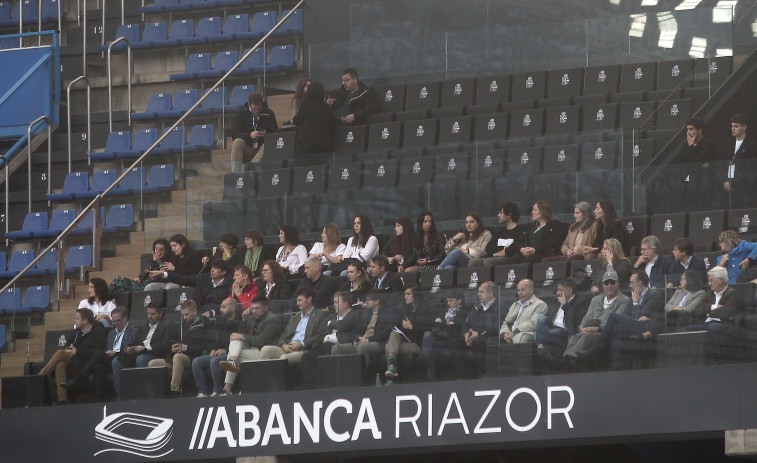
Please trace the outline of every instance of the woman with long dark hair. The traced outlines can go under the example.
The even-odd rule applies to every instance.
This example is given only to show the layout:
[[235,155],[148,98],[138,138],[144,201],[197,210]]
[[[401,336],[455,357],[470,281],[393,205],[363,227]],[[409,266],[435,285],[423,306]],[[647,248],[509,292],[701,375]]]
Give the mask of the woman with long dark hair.
[[[158,270],[165,272],[175,272],[185,276],[197,275],[203,269],[202,254],[191,248],[189,241],[183,234],[175,234],[169,238],[170,247],[175,257],[173,261],[164,261]],[[168,289],[181,287],[178,284],[170,282],[166,283],[158,282],[151,282],[145,288],[146,291],[161,289]]]
[[476,212],[470,212],[465,219],[465,228],[448,240],[445,246],[445,251],[447,255],[437,268],[442,269],[467,267],[468,263],[471,258],[478,258],[484,256],[486,246],[491,239],[491,232],[485,229],[481,216]]
[[78,308],[86,308],[91,310],[96,320],[103,324],[103,326],[107,327],[111,326],[110,313],[116,306],[115,301],[110,296],[107,283],[104,279],[95,277],[90,279],[88,287],[88,298],[81,301]]
[[594,212],[596,219],[596,230],[594,243],[584,251],[589,252],[598,253],[606,239],[613,238],[618,240],[622,246],[625,253],[629,253],[629,236],[628,231],[624,223],[619,219],[616,211],[612,203],[607,200],[597,202]]
[[302,106],[292,121],[297,127],[295,154],[298,165],[315,165],[320,163],[322,158],[320,154],[331,151],[333,143],[333,133],[336,127],[336,120],[333,116],[332,107],[325,102],[325,91],[323,85],[317,82],[312,82],[308,88]]
[[414,266],[416,262],[416,257],[413,246],[414,240],[414,234],[413,225],[411,219],[407,217],[398,218],[395,224],[395,236],[391,238],[385,247],[384,252],[388,259],[390,270],[402,272],[408,267]]
[[[172,251],[168,240],[164,238],[158,238],[153,242],[152,249],[152,258],[144,272],[135,279],[131,279],[120,276],[115,277],[108,287],[109,294],[115,294],[129,292],[141,291],[145,290],[146,286],[151,283],[149,271],[154,270],[159,270],[161,266],[164,262],[173,262],[175,258]],[[162,278],[156,281],[165,283]]]
[[675,330],[693,323],[692,314],[695,308],[704,300],[705,294],[703,287],[703,283],[698,273],[693,270],[686,270],[681,277],[680,287],[665,305],[665,311],[668,318],[667,325],[671,330]]
[[[369,217],[361,214],[355,217],[353,224],[353,234],[348,240],[346,248],[343,255],[343,262],[345,266],[355,260],[363,263],[364,265],[379,252],[378,240],[374,234],[372,224]],[[341,276],[347,276],[346,270],[341,272]]]
[[294,118],[301,108],[307,92],[310,85],[312,81],[309,77],[302,77],[298,82],[293,96],[291,102],[292,111],[291,114],[291,118],[294,119]]
[[444,258],[444,248],[445,240],[442,234],[438,232],[432,213],[429,211],[424,211],[418,216],[417,225],[417,232],[415,233],[413,245],[417,266],[406,266],[405,271],[419,270],[418,271],[435,269]]
[[294,292],[294,289],[287,279],[283,269],[276,260],[271,259],[261,263],[261,277],[257,282],[259,290],[263,292],[268,301],[283,300],[288,300]]
[[299,234],[296,228],[290,225],[285,225],[280,229],[279,236],[279,241],[281,244],[277,252],[275,260],[287,271],[291,274],[297,274],[300,268],[308,257],[306,248],[300,243]]

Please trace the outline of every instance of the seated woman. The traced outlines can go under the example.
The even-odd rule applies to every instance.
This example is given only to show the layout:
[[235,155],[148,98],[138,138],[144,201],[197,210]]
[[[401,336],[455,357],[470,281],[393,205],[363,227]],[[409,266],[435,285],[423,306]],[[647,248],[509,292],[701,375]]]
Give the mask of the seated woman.
[[[149,271],[154,270],[159,270],[161,266],[164,262],[173,262],[175,258],[170,248],[169,240],[163,238],[159,238],[153,242],[152,249],[152,258],[144,273],[140,274],[136,279],[131,279],[120,276],[115,277],[108,287],[109,294],[114,294],[138,291],[143,291],[147,285],[151,282]],[[161,278],[160,282],[164,282]]]
[[366,294],[371,288],[371,284],[364,265],[362,262],[354,261],[347,266],[347,281],[342,284],[341,291],[349,292],[356,304],[361,304],[365,301],[360,299],[360,297]]
[[291,101],[292,112],[291,113],[291,121],[294,118],[301,108],[305,97],[306,92],[312,81],[309,77],[302,77],[298,82],[296,89]]
[[409,271],[418,270],[419,271],[436,269],[444,257],[444,247],[445,241],[443,235],[437,231],[433,216],[428,210],[419,215],[417,223],[417,232],[414,236],[413,245],[414,252],[417,260],[415,266],[405,266],[405,271]]
[[694,321],[691,315],[696,306],[700,304],[704,299],[705,293],[701,279],[698,273],[693,270],[686,270],[681,277],[680,287],[665,305],[665,311],[667,318],[667,327],[670,332],[678,331],[682,327],[692,325]]
[[116,307],[115,300],[111,299],[108,290],[108,284],[101,278],[94,277],[90,280],[88,288],[88,298],[81,301],[78,307],[79,309],[86,308],[91,310],[96,320],[100,322],[103,326],[107,327],[111,326],[110,312]]
[[727,269],[728,275],[728,283],[731,284],[747,282],[751,281],[757,277],[757,267],[751,267],[755,259],[757,259],[757,243],[742,240],[736,232],[732,230],[727,230],[720,234],[718,240],[719,247],[725,253],[717,259],[718,265]]
[[259,290],[258,291],[264,293],[267,301],[288,300],[294,292],[294,287],[286,278],[285,272],[280,265],[276,261],[271,259],[264,262],[261,267],[261,277],[257,282]]
[[311,249],[309,255],[311,257],[317,257],[321,259],[322,266],[322,274],[331,276],[332,272],[328,267],[342,263],[342,256],[347,246],[341,242],[339,226],[333,223],[329,223],[324,226],[321,236],[323,242],[316,242]]
[[454,269],[467,267],[468,263],[471,258],[478,258],[484,256],[486,246],[491,239],[491,232],[485,229],[483,223],[481,216],[476,212],[471,212],[466,216],[465,223],[465,229],[458,233],[448,240],[445,246],[445,251],[447,255],[437,268],[442,269]]
[[561,225],[560,221],[554,218],[551,205],[547,201],[540,200],[533,203],[531,214],[533,220],[530,229],[525,235],[525,243],[518,253],[506,259],[507,264],[524,262],[531,263],[539,262],[546,257],[559,254],[559,249],[565,238],[565,232]]
[[624,253],[630,252],[630,237],[626,226],[618,217],[615,209],[613,205],[610,201],[604,200],[597,203],[594,212],[596,220],[596,228],[594,241],[590,248],[585,251],[588,252],[598,253],[606,239],[613,238],[618,240],[621,244]]
[[308,256],[306,248],[300,243],[299,234],[296,228],[290,225],[284,225],[279,232],[279,241],[281,245],[278,250],[275,259],[288,274],[296,275]]
[[614,238],[609,238],[604,242],[600,256],[602,260],[598,269],[593,271],[594,279],[591,289],[592,293],[599,293],[603,286],[601,280],[605,272],[609,270],[614,270],[618,275],[618,281],[619,289],[627,289],[629,286],[630,277],[633,267],[629,259],[626,258],[620,241]]
[[257,230],[254,229],[246,231],[244,241],[245,250],[243,260],[243,264],[252,270],[254,276],[260,276],[260,270],[262,263],[275,257],[275,254],[272,249],[265,245],[262,233]]
[[210,268],[209,263],[217,259],[225,261],[229,269],[232,269],[240,265],[244,265],[244,253],[237,248],[239,241],[239,237],[234,233],[228,232],[221,235],[218,246],[212,256],[204,256],[202,259],[206,274],[210,272]]
[[[351,262],[358,261],[366,265],[379,251],[378,239],[374,235],[372,224],[370,218],[364,215],[358,215],[353,222],[353,228],[354,234],[348,240],[346,248],[343,254],[343,263],[346,267]],[[341,276],[347,276],[347,271],[346,269],[341,272]]]
[[322,163],[322,153],[332,152],[333,140],[333,134],[336,127],[336,120],[333,116],[332,107],[325,102],[325,91],[323,85],[318,82],[312,82],[308,87],[300,109],[294,117],[293,122],[297,127],[295,153],[297,165],[316,165]]
[[102,324],[95,320],[93,312],[87,308],[78,308],[74,316],[74,326],[75,330],[66,341],[66,348],[57,351],[39,373],[41,375],[55,374],[59,404],[67,401],[67,376],[74,376],[80,372],[96,352],[105,350],[107,337],[106,331]]
[[[169,238],[170,247],[175,257],[173,261],[168,262],[164,261],[158,270],[165,272],[175,272],[185,276],[197,275],[201,271],[203,266],[201,253],[196,251],[191,248],[188,240],[183,234],[175,234]],[[177,283],[153,281],[145,287],[145,291],[176,288],[180,287]]]
[[594,237],[595,229],[593,216],[590,203],[584,201],[577,203],[574,207],[574,223],[569,227],[567,235],[561,247],[561,256],[556,256],[546,257],[542,262],[569,261],[596,258],[596,252],[591,251],[591,246],[594,242]]
[[383,254],[387,256],[389,264],[389,270],[396,272],[403,272],[408,267],[413,267],[416,262],[416,255],[413,247],[414,237],[413,225],[410,218],[403,217],[396,220],[395,228],[395,236],[391,238],[385,247]]

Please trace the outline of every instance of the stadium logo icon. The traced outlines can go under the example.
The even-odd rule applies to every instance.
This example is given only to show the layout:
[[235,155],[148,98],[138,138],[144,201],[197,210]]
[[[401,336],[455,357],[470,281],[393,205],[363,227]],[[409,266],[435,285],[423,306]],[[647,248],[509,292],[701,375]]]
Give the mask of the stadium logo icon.
[[152,459],[164,457],[173,451],[173,448],[165,449],[173,436],[173,419],[126,412],[107,415],[107,406],[103,406],[103,419],[95,428],[95,438],[114,446],[96,452],[94,456],[107,452],[121,452]]
[[462,87],[460,83],[457,83],[454,88],[453,94],[455,95],[459,95],[462,94]]

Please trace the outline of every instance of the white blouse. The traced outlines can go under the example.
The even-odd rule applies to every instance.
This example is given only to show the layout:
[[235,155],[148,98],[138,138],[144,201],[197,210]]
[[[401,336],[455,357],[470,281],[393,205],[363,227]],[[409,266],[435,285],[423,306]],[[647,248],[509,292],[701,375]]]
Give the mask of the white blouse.
[[308,257],[306,248],[301,244],[293,248],[289,253],[285,253],[285,246],[281,246],[278,250],[276,257],[276,261],[283,267],[288,269],[291,274],[296,274],[298,270],[305,262]]
[[105,315],[109,318],[112,310],[116,307],[115,299],[108,301],[103,304],[99,304],[96,302],[89,303],[88,299],[83,299],[79,304],[78,308],[86,308],[91,309],[95,317],[99,315]]
[[[323,252],[325,244],[322,242],[315,242],[309,253],[310,255],[316,255]],[[327,254],[333,258],[343,255],[346,248],[345,244],[340,243],[336,250],[329,254]],[[323,255],[321,259],[322,264],[326,265],[330,264],[329,260]]]
[[359,243],[353,244],[353,237],[349,238],[346,248],[343,254],[343,258],[355,258],[363,262],[368,262],[372,258],[377,255],[379,250],[378,241],[375,236],[370,236],[365,247],[359,247]]

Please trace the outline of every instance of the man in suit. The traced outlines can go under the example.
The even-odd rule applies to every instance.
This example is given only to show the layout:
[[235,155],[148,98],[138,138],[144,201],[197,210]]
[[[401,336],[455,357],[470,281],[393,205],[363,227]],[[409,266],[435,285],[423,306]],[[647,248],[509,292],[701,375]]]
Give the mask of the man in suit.
[[739,207],[745,207],[748,202],[754,195],[754,182],[750,175],[753,165],[750,165],[750,160],[757,158],[757,142],[747,136],[747,128],[748,122],[746,114],[740,113],[732,116],[730,120],[733,139],[726,142],[723,148],[723,158],[730,161],[723,184],[726,196],[726,204],[732,208]]
[[576,293],[577,285],[574,279],[567,278],[558,282],[556,294],[559,306],[548,309],[547,313],[538,317],[534,340],[540,352],[559,355],[563,353],[567,344],[569,337],[578,333],[580,324],[588,308],[588,304]]
[[693,255],[694,251],[694,244],[689,238],[683,237],[676,240],[673,244],[673,256],[674,260],[670,268],[668,280],[666,287],[679,287],[680,283],[681,277],[686,270],[692,270],[701,276],[702,281],[706,281],[707,271],[706,266],[704,261],[701,257]]
[[640,252],[640,256],[634,264],[634,269],[639,269],[644,270],[649,278],[651,288],[664,288],[673,262],[671,257],[663,254],[661,242],[656,236],[651,235],[641,239]]
[[[309,257],[304,264],[304,268],[305,278],[300,281],[298,288],[309,288],[313,290],[314,294],[314,304],[317,309],[323,309],[331,302],[334,294],[339,288],[339,281],[322,274],[322,263],[320,258],[316,257]],[[296,293],[292,298],[297,298]]]
[[350,343],[356,338],[359,312],[352,310],[352,295],[348,292],[340,291],[334,294],[333,301],[335,312],[321,323],[318,331],[321,341],[302,356],[302,370],[305,388],[315,388],[317,384],[317,358],[322,355],[337,354],[337,345]]
[[[392,293],[402,292],[404,289],[404,284],[401,278],[395,273],[388,270],[389,266],[388,258],[380,254],[373,257],[369,262],[369,270],[371,277],[371,288],[374,289]],[[393,305],[398,298],[392,297],[389,303]]]
[[548,308],[545,302],[534,296],[534,285],[532,280],[525,279],[518,282],[517,287],[518,301],[512,304],[501,326],[499,333],[502,341],[509,344],[516,343],[528,343],[533,342],[537,324],[539,317],[547,313]]
[[150,361],[159,358],[163,358],[171,352],[171,341],[177,338],[173,324],[164,320],[165,314],[165,309],[157,307],[157,303],[150,303],[146,309],[148,323],[139,329],[135,344],[121,349],[121,354],[117,356],[111,361],[115,391],[120,401],[122,394],[122,386],[121,377],[123,369],[135,367],[142,368],[147,367]]

